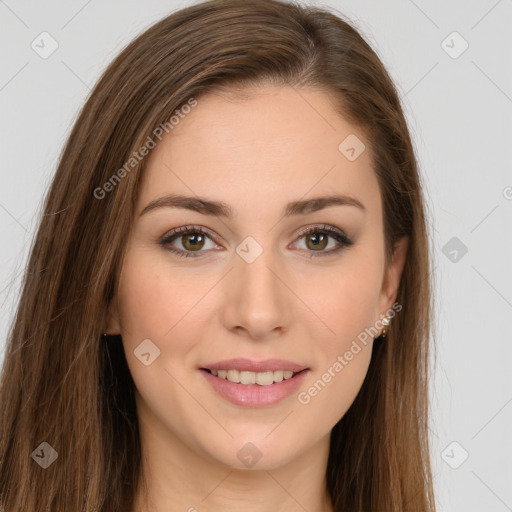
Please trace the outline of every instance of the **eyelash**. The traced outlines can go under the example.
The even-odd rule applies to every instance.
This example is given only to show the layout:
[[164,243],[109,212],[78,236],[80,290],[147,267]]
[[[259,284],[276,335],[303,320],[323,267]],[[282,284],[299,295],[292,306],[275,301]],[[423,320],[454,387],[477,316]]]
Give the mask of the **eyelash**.
[[[310,234],[316,233],[325,234],[334,239],[341,245],[335,249],[327,251],[311,251],[311,258],[316,257],[321,257],[331,255],[339,252],[345,248],[352,246],[354,242],[346,236],[344,232],[333,228],[326,225],[321,226],[314,226],[306,229],[299,234],[298,240]],[[172,231],[160,240],[158,243],[170,252],[175,254],[179,257],[199,257],[199,253],[206,251],[184,251],[179,249],[168,247],[169,244],[180,236],[191,233],[203,235],[215,242],[211,236],[205,230],[198,226],[183,226]]]

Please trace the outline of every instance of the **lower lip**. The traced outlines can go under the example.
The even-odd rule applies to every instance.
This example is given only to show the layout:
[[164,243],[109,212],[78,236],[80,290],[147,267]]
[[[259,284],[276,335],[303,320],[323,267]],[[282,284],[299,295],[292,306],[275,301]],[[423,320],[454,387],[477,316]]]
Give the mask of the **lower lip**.
[[220,395],[233,404],[249,407],[259,407],[273,405],[279,402],[293,393],[301,384],[309,370],[303,370],[291,378],[266,386],[255,384],[246,385],[238,383],[234,383],[227,380],[213,375],[207,370],[201,369],[200,371],[211,385]]

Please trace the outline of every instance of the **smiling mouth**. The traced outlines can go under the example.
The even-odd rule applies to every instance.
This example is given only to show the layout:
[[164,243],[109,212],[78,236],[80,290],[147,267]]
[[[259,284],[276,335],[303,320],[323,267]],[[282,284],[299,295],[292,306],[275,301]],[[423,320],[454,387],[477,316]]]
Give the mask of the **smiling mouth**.
[[201,369],[210,373],[210,374],[233,383],[245,385],[254,385],[267,386],[291,379],[306,370],[303,370],[299,372],[294,372],[287,370],[266,371],[262,372],[240,371],[234,369],[224,370],[212,370],[205,368]]

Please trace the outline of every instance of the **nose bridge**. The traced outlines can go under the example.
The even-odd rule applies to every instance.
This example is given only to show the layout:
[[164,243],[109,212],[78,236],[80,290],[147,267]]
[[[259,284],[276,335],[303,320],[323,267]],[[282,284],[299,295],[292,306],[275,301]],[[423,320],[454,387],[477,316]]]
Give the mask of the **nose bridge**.
[[270,270],[276,268],[276,259],[274,256],[274,251],[270,248],[264,248],[253,239],[242,242],[237,249],[238,256],[235,267],[236,278],[241,286],[240,293],[252,300],[263,299],[266,301],[275,302],[279,292],[274,273]]
[[229,319],[230,327],[242,327],[249,331],[255,336],[262,336],[278,327],[283,327],[286,321],[286,290],[284,286],[276,276],[279,267],[274,252],[271,248],[265,249],[254,239],[249,237],[237,247],[237,254],[231,279],[228,306],[230,312]]

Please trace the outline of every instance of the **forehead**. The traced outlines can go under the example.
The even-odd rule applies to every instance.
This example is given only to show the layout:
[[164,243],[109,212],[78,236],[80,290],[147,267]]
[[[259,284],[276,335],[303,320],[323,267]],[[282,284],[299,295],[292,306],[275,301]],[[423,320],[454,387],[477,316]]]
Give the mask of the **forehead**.
[[139,212],[147,202],[166,193],[182,193],[226,201],[240,209],[252,205],[281,206],[284,202],[327,193],[341,193],[356,196],[370,209],[372,203],[379,204],[379,191],[371,160],[371,149],[360,129],[346,121],[336,110],[330,98],[325,92],[310,88],[274,87],[244,89],[240,95],[229,91],[204,95],[198,102],[151,151],[139,196]]

